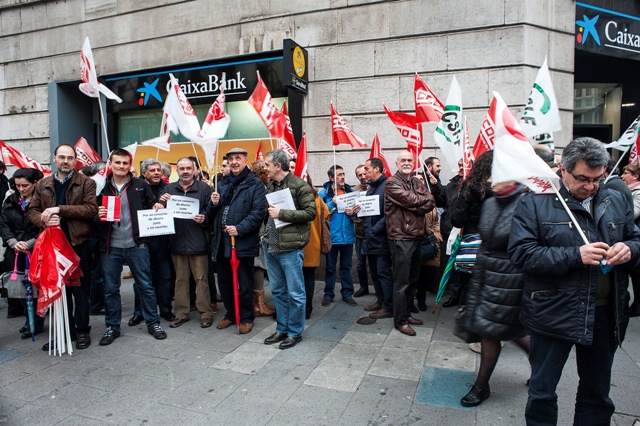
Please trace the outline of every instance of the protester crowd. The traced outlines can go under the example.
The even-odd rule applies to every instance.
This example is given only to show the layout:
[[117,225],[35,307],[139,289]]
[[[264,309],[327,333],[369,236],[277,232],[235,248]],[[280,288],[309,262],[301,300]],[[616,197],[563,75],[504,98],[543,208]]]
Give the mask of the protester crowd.
[[[5,194],[0,217],[0,236],[6,248],[3,271],[24,270],[27,250],[32,249],[40,230],[59,225],[78,256],[83,274],[79,285],[66,286],[71,337],[79,350],[91,345],[90,315],[104,315],[106,328],[99,345],[110,345],[121,335],[122,309],[120,290],[123,265],[128,265],[134,279],[135,307],[128,326],[145,323],[148,333],[160,340],[168,337],[159,320],[163,319],[175,329],[199,314],[201,328],[212,327],[220,300],[225,312],[215,325],[220,330],[233,326],[241,335],[252,331],[255,316],[273,316],[278,326],[264,342],[286,349],[301,343],[306,322],[314,313],[315,274],[325,253],[323,308],[335,303],[338,275],[341,301],[358,310],[358,298],[375,292],[375,302],[362,306],[372,320],[390,319],[398,332],[413,337],[423,321],[411,315],[426,310],[426,292],[436,293],[444,273],[452,292],[443,307],[456,307],[456,334],[482,353],[476,382],[461,400],[462,406],[477,406],[490,396],[489,384],[504,341],[512,341],[528,353],[531,369],[526,416],[528,425],[557,423],[557,385],[571,349],[575,347],[579,381],[575,411],[575,424],[607,424],[615,408],[608,394],[614,353],[623,340],[629,317],[640,313],[636,290],[640,281],[640,231],[634,224],[640,214],[640,170],[635,164],[625,167],[622,186],[614,186],[615,179],[605,180],[610,157],[601,142],[581,137],[567,145],[557,169],[560,185],[558,195],[536,195],[517,182],[492,182],[493,151],[480,155],[467,177],[462,167],[446,186],[440,181],[441,161],[433,156],[418,165],[413,152],[403,151],[396,158],[397,173],[390,175],[379,158],[369,158],[354,170],[359,183],[353,187],[345,182],[345,170],[336,163],[327,172],[328,179],[318,192],[309,176],[305,181],[291,173],[295,165],[283,150],[271,150],[262,161],[250,165],[244,148],[234,148],[225,154],[222,173],[206,180],[195,158],[180,158],[177,163],[178,181],[169,184],[167,167],[153,158],[142,161],[139,179],[132,174],[132,156],[122,148],[111,151],[105,185],[99,191],[92,177],[105,163],[75,171],[76,154],[73,147],[61,144],[52,155],[57,171],[47,178],[34,169],[17,169],[9,181],[0,162],[0,188]],[[138,224],[138,211],[166,209],[173,196],[197,199],[198,212],[190,219],[174,218],[175,234],[141,237]],[[9,299],[9,316],[25,315],[24,299]],[[377,208],[367,212],[352,193],[373,198]],[[274,306],[265,303],[264,278],[270,283]],[[116,221],[106,199],[120,202]],[[351,272],[354,257],[360,286],[356,291]],[[460,242],[459,252],[448,256],[455,236]],[[629,275],[633,278],[634,301],[630,312]],[[19,331],[24,339],[31,337],[28,321]],[[34,334],[42,333],[45,320],[37,318]]]

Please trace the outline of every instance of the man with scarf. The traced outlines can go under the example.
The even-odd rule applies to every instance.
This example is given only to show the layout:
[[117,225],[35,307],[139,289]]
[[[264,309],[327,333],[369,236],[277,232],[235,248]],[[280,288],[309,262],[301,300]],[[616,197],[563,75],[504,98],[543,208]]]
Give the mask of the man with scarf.
[[224,329],[236,323],[234,305],[233,271],[230,262],[232,245],[230,237],[235,237],[236,254],[239,264],[237,273],[239,285],[240,317],[239,328],[241,335],[252,331],[254,318],[253,301],[253,275],[254,259],[259,253],[259,231],[266,212],[265,186],[259,178],[248,168],[247,151],[241,148],[234,148],[227,153],[227,159],[230,169],[227,178],[218,182],[218,192],[213,192],[207,211],[208,217],[214,217],[211,252],[212,259],[216,261],[220,291],[226,311],[225,317],[217,324],[217,329]]

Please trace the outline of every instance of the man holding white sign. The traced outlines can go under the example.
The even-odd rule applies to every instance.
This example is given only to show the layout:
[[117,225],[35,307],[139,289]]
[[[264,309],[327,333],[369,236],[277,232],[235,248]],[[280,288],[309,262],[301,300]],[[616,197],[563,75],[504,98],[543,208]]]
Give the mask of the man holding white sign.
[[[174,197],[179,199],[179,207],[189,211],[190,206],[197,204],[196,214],[190,214],[175,216],[175,234],[170,237],[170,247],[176,275],[174,308],[176,318],[169,327],[175,328],[180,326],[189,320],[190,305],[189,288],[189,278],[191,273],[196,281],[196,307],[201,315],[201,328],[209,328],[213,323],[213,311],[211,307],[210,294],[208,282],[209,224],[205,210],[211,196],[212,190],[208,184],[195,178],[194,174],[195,166],[192,160],[186,157],[178,160],[177,165],[179,180],[168,185],[159,200],[163,203],[169,204],[170,199]],[[187,197],[193,199],[184,202]]]
[[[122,269],[125,262],[129,265],[135,281],[135,286],[140,299],[141,310],[149,333],[159,340],[168,337],[159,323],[155,290],[151,278],[150,258],[146,240],[140,237],[138,222],[138,211],[152,208],[156,209],[164,207],[157,200],[148,184],[142,179],[133,177],[130,171],[132,160],[131,155],[128,151],[119,148],[113,150],[109,158],[111,173],[107,175],[106,183],[99,196],[100,200],[98,212],[98,216],[102,225],[101,242],[104,285],[105,315],[106,332],[100,341],[101,346],[109,345],[120,336],[120,327],[122,316],[122,309],[120,291]],[[119,212],[109,211],[111,205],[119,206]]]

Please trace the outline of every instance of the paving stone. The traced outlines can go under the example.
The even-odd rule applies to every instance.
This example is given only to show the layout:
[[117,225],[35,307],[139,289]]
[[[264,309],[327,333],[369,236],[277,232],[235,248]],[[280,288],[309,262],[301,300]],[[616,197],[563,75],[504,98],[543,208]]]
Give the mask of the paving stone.
[[326,425],[335,425],[344,413],[353,395],[353,393],[303,385],[294,393],[284,405],[280,407],[275,415],[273,415],[268,424],[273,426],[282,425],[296,425],[303,424]]
[[14,382],[22,379],[28,376],[29,374],[21,371],[17,371],[11,368],[0,367],[0,388]]
[[0,365],[15,359],[23,356],[27,354],[28,353],[12,349],[0,349]]
[[373,346],[380,347],[384,342],[387,337],[387,334],[373,333],[367,333],[356,331],[349,331],[343,338],[340,343],[355,345]]
[[426,360],[426,365],[434,367],[438,367],[466,371],[475,372],[476,358],[476,354],[468,349],[468,345],[463,343],[456,343],[439,341],[433,340],[430,345]]
[[214,364],[213,367],[223,370],[232,370],[240,373],[249,374],[254,374],[273,358],[277,355],[280,350],[274,345],[266,345],[259,343],[247,342],[231,353],[227,355]]
[[433,329],[422,326],[412,326],[416,332],[416,336],[408,336],[401,333],[396,330],[391,331],[385,341],[383,346],[387,347],[402,348],[413,350],[420,350],[426,352],[428,351],[433,332]]
[[387,347],[382,347],[377,354],[372,365],[368,371],[368,374],[393,378],[398,379],[419,381],[426,354],[427,353],[420,350],[413,350],[401,348]]
[[302,365],[315,366],[334,348],[337,343],[325,340],[309,337],[303,334],[303,340],[293,348],[285,350],[281,350],[274,358],[274,360],[298,364]]
[[306,330],[304,336],[319,339],[333,341],[335,342],[340,340],[350,328],[352,324],[352,321],[350,321],[335,319],[325,316],[322,321],[315,323]]
[[375,356],[376,352],[365,346],[351,345],[339,343],[322,361],[304,383],[308,385],[349,392],[355,392],[358,387]]
[[199,407],[201,411],[172,407],[156,401],[155,403],[136,413],[134,417],[129,420],[128,424],[170,425],[180,424],[197,426],[198,425],[209,425],[213,423],[211,414],[202,407]]

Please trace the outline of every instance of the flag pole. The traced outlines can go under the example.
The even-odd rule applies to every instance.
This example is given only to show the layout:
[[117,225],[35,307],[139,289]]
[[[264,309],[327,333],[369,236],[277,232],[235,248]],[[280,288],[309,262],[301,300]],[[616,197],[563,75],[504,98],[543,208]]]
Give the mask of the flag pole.
[[[611,171],[612,173],[615,169],[616,170],[623,158],[630,149],[633,144],[633,143],[630,145],[623,151],[618,160],[614,166]],[[605,184],[607,183],[612,175],[611,173],[610,173],[605,180],[604,183]]]
[[[200,176],[202,180],[204,176],[202,169],[202,164],[200,160],[199,159],[193,140],[191,140],[191,144],[197,161],[198,161],[198,163],[200,171]],[[203,150],[204,152],[204,148],[203,146]],[[206,153],[205,154],[206,156]]]
[[106,127],[106,123],[104,117],[104,113],[103,106],[101,100],[102,95],[98,90],[98,101],[99,105],[100,115],[104,137],[105,147],[106,145],[107,158],[111,157],[110,156],[110,152],[107,133]]
[[572,222],[583,240],[585,244],[590,244],[582,229],[578,223],[575,217],[567,205],[564,199],[560,193],[558,189],[552,180],[548,178],[548,180],[561,203],[568,214]]
[[158,161],[159,155],[159,153],[160,149],[158,148],[157,147],[156,161]]

